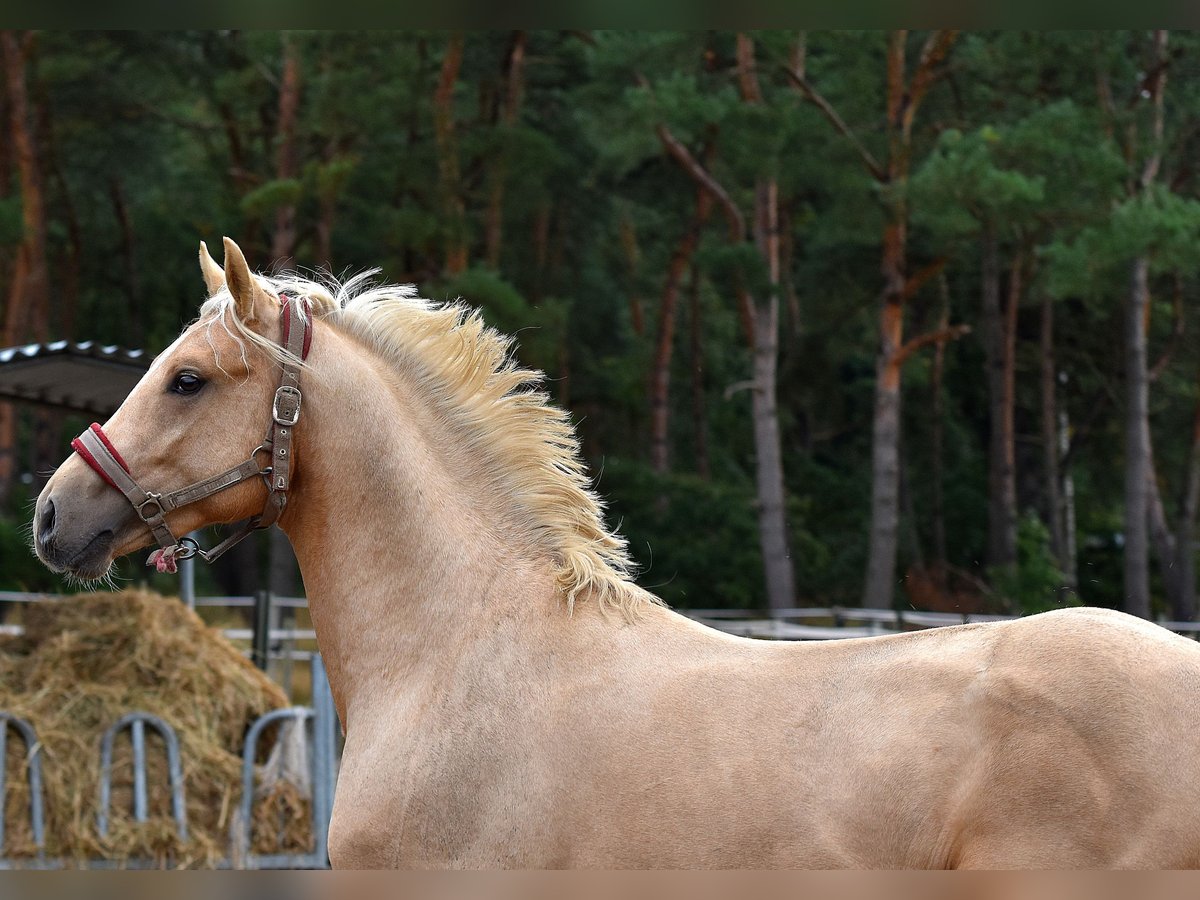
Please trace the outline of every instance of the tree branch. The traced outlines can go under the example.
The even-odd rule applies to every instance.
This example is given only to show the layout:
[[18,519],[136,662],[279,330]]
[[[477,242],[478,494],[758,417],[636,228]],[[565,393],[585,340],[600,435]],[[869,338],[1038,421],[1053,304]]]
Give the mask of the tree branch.
[[746,227],[743,214],[722,186],[672,133],[664,123],[659,123],[656,127],[656,132],[668,153],[700,187],[709,192],[721,207],[728,223],[731,241],[739,243],[746,239]]
[[792,49],[790,63],[790,69],[803,78],[806,72],[807,48],[807,31],[799,31]]
[[1095,76],[1097,97],[1104,119],[1104,126],[1106,133],[1110,138],[1114,136],[1114,129],[1116,118],[1115,103],[1107,71],[1102,64],[1100,39],[1097,38],[1093,52],[1095,67]]
[[927,346],[937,343],[942,343],[957,339],[970,332],[970,325],[961,324],[935,330],[911,339],[901,346],[892,357],[891,364],[899,369],[913,354]]
[[886,180],[886,172],[861,142],[829,102],[814,88],[804,75],[785,65],[781,67],[792,83],[810,103],[816,106],[833,126],[835,130],[849,141],[856,150],[872,177],[881,182]]
[[1151,136],[1152,150],[1144,165],[1139,181],[1143,193],[1156,178],[1162,161],[1164,126],[1164,116],[1163,103],[1168,61],[1166,54],[1168,31],[1164,29],[1154,31],[1155,66],[1151,73],[1147,75],[1140,92],[1145,91],[1154,110]]
[[902,123],[906,92],[906,50],[908,34],[908,29],[897,29],[889,32],[886,53],[886,106],[887,122],[890,130],[900,127]]
[[723,399],[727,401],[740,392],[746,390],[759,390],[760,388],[758,381],[754,379],[750,379],[736,382],[727,386],[723,392]]
[[738,32],[736,40],[737,75],[740,93],[744,102],[751,104],[761,104],[763,99],[756,72],[755,44],[753,40],[743,32]]
[[1148,380],[1152,383],[1156,382],[1161,376],[1170,363],[1185,331],[1185,324],[1182,279],[1177,272],[1175,279],[1173,294],[1172,327],[1166,346],[1159,358],[1150,369],[1148,373]]
[[[735,245],[744,243],[748,237],[744,215],[724,188],[711,174],[672,133],[665,123],[660,123],[655,126],[656,133],[667,152],[703,190],[707,192],[720,206],[727,222],[730,242]],[[740,318],[749,344],[753,347],[754,335],[754,311],[752,298],[739,277],[735,291]],[[636,73],[637,82],[647,90],[651,90],[649,83],[641,73]]]
[[911,119],[927,92],[943,73],[938,68],[948,55],[959,34],[957,29],[940,29],[931,34],[924,45],[910,85],[907,116]]
[[940,274],[946,265],[947,257],[941,257],[924,267],[906,280],[901,297],[901,303],[907,302],[932,278]]

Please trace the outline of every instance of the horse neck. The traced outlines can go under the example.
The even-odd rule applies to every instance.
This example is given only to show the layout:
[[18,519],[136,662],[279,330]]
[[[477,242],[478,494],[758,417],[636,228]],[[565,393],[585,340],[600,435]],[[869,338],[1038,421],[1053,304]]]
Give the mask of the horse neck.
[[323,327],[314,340],[309,373],[304,376],[303,417],[296,433],[296,474],[291,499],[281,524],[293,543],[302,572],[314,625],[343,724],[360,707],[394,693],[400,681],[429,678],[470,648],[481,650],[494,638],[496,621],[553,619],[556,594],[552,566],[505,535],[500,523],[489,521],[483,488],[460,482],[455,461],[460,452],[444,425],[422,401],[417,388],[349,337]]

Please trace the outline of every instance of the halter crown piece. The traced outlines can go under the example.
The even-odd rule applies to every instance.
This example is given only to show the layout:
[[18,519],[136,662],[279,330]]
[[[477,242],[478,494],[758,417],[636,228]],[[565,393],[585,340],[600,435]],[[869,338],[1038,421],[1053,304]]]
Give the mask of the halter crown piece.
[[[310,348],[312,333],[311,312],[305,300],[281,295],[282,345],[290,355],[283,361],[280,382],[274,396],[267,436],[247,460],[232,468],[183,488],[164,494],[145,490],[134,480],[127,465],[100,425],[94,423],[71,443],[72,448],[106,483],[123,494],[161,546],[147,558],[147,565],[154,565],[159,572],[177,572],[177,560],[199,556],[207,562],[214,561],[255,530],[268,528],[278,520],[286,505],[291,481],[293,429],[299,420],[302,398],[299,386],[300,366],[294,360],[305,360]],[[234,533],[206,552],[190,537],[176,538],[166,523],[166,513],[198,501],[254,477],[262,477],[269,491],[263,512],[238,524]],[[260,464],[260,454],[269,454],[267,465]]]

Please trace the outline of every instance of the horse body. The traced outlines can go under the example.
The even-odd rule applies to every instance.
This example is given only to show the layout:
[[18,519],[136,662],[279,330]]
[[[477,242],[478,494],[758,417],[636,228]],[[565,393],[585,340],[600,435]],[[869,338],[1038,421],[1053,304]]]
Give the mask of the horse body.
[[[313,287],[315,331],[303,381],[303,418],[295,430],[291,495],[280,521],[295,547],[346,741],[330,833],[330,857],[336,866],[933,867],[1200,865],[1200,773],[1191,756],[1200,739],[1193,708],[1200,691],[1200,647],[1122,613],[1065,610],[1017,621],[876,638],[804,644],[735,639],[668,611],[622,577],[622,542],[599,525],[598,509],[583,483],[569,425],[523,388],[530,378],[504,362],[505,344],[463,315],[423,307],[408,296],[342,306]],[[270,282],[254,280],[228,248],[229,292],[210,269],[205,275],[215,296],[191,330],[164,355],[104,429],[146,483],[185,483],[242,458],[261,432],[260,412],[275,384],[269,347],[279,340]],[[149,532],[83,462],[72,456],[47,484],[34,515],[38,554],[52,566],[94,576],[114,556],[145,546]],[[174,534],[262,509],[264,488],[248,482],[169,514]],[[172,378],[183,369],[207,380],[203,391],[187,400],[172,395]]]
[[[1200,735],[1186,710],[1162,699],[1164,683],[1175,682],[1191,696],[1199,686],[1194,648],[1138,632],[1126,623],[1072,610],[1018,623],[812,645],[756,643],[708,633],[663,611],[623,630],[586,611],[557,642],[557,657],[539,668],[528,629],[503,630],[427,680],[395,684],[400,703],[382,703],[361,735],[351,725],[338,797],[338,828],[331,837],[334,862],[347,866],[856,867],[878,868],[1128,866],[1181,867],[1200,863],[1200,789],[1187,751]],[[1037,660],[1065,658],[1071,662],[1049,667]]]

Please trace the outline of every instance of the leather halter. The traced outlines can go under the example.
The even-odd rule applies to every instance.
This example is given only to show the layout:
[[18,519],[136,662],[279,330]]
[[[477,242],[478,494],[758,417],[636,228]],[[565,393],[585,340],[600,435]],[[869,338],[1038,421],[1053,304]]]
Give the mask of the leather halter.
[[[282,344],[288,355],[283,361],[280,382],[274,396],[267,436],[246,461],[225,471],[180,489],[165,494],[144,490],[132,476],[128,466],[99,424],[94,423],[71,443],[72,448],[109,485],[123,494],[161,546],[147,560],[147,565],[156,565],[159,571],[176,572],[178,559],[187,559],[197,555],[208,562],[214,561],[255,530],[268,528],[278,520],[285,507],[291,482],[293,430],[299,419],[302,397],[299,387],[300,365],[293,360],[304,360],[309,352],[312,334],[311,314],[306,301],[283,295],[281,299]],[[234,533],[206,552],[190,537],[176,538],[166,523],[166,514],[182,506],[197,502],[244,481],[261,476],[269,489],[263,512],[239,523]],[[262,453],[270,454],[266,466],[259,463]]]

